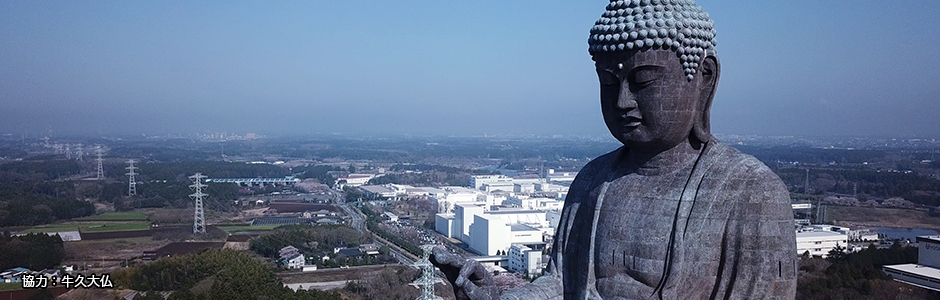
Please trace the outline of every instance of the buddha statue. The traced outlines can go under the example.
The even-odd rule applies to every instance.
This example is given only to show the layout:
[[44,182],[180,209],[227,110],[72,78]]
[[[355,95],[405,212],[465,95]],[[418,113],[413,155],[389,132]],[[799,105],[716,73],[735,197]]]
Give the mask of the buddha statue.
[[718,141],[710,133],[709,113],[721,70],[715,48],[713,21],[691,0],[614,0],[592,29],[588,47],[599,77],[601,108],[608,130],[623,146],[586,164],[570,187],[544,274],[531,283],[500,295],[492,283],[492,278],[479,263],[436,249],[430,260],[449,278],[458,299],[794,299],[796,290],[797,260],[794,223],[787,189],[778,176],[758,160]]

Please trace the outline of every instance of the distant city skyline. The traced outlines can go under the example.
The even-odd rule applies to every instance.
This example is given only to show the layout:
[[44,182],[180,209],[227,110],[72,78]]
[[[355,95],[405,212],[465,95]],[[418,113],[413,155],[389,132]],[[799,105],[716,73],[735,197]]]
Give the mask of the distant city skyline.
[[[76,135],[115,134],[129,135],[195,132],[252,132],[262,135],[351,134],[402,135],[608,135],[600,114],[596,73],[587,51],[588,32],[608,1],[577,2],[491,1],[463,2],[409,1],[392,3],[330,2],[286,2],[278,4],[245,2],[207,3],[169,2],[49,2],[0,0],[0,133]],[[722,74],[712,112],[712,131],[721,134],[815,136],[940,137],[940,84],[940,58],[935,53],[940,46],[940,1],[917,1],[894,5],[874,1],[798,3],[794,2],[697,1],[715,22]]]

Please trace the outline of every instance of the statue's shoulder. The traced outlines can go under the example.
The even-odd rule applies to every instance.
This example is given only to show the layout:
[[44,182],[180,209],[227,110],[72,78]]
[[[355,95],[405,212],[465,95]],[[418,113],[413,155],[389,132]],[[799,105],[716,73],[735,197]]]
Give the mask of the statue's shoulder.
[[589,194],[598,184],[597,178],[606,178],[610,170],[610,166],[615,164],[622,147],[600,156],[590,161],[581,169],[569,188],[569,192],[566,201],[578,202]]
[[742,176],[763,178],[765,177],[774,179],[780,181],[779,177],[768,167],[755,157],[751,155],[743,153],[732,147],[718,141],[712,141],[709,146],[713,149],[710,149],[709,154],[713,160],[717,161],[716,165],[722,168],[730,175],[738,174]]
[[585,174],[584,179],[588,179],[592,177],[591,175],[597,174],[602,172],[606,172],[612,164],[615,164],[618,157],[623,147],[617,149],[600,156],[592,160],[586,164],[578,174],[578,178],[581,178],[581,174]]
[[[724,182],[724,188],[734,190],[745,189],[755,194],[770,195],[788,195],[787,188],[783,181],[769,167],[753,156],[743,153],[736,149],[718,141],[713,141],[710,146],[710,154],[711,158],[714,162],[709,173],[718,179]],[[788,196],[781,197],[770,197],[773,198],[780,198],[788,200]]]

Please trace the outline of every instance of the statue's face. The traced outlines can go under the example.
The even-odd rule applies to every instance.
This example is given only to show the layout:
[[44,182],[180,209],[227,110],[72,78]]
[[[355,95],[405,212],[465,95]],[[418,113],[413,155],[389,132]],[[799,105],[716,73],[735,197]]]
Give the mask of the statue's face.
[[602,110],[605,122],[612,135],[633,151],[656,152],[670,149],[689,138],[696,115],[701,113],[700,99],[703,94],[698,87],[702,76],[696,74],[695,79],[689,81],[683,71],[681,63],[675,52],[664,50],[649,50],[640,52],[634,51],[596,54],[594,58],[601,86],[600,93]]

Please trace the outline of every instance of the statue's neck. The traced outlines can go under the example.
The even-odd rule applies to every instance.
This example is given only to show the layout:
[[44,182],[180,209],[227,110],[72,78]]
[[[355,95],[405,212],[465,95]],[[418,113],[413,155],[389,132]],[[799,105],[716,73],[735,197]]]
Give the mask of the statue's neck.
[[703,145],[699,145],[699,147],[693,147],[689,142],[683,142],[676,146],[665,151],[653,152],[645,152],[624,148],[625,164],[628,168],[635,170],[635,172],[641,175],[656,175],[674,172],[685,168],[694,162],[700,156]]

